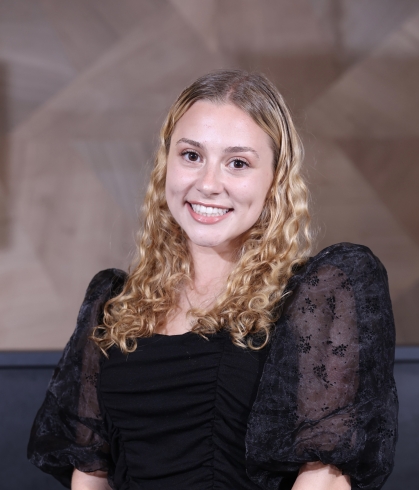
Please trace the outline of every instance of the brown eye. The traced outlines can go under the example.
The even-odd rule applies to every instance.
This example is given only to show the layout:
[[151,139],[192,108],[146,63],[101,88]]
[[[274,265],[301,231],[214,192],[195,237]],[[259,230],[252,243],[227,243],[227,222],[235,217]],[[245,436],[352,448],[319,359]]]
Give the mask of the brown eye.
[[243,160],[237,159],[236,159],[231,162],[230,163],[234,169],[242,169],[249,166],[248,163]]
[[182,155],[185,156],[188,161],[195,162],[199,160],[199,156],[196,152],[190,151],[185,151],[187,152],[183,152]]

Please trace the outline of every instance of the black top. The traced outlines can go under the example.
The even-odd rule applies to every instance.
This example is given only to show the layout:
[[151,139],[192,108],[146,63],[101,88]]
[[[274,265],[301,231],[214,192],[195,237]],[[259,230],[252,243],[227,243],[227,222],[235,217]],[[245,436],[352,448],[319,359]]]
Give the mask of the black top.
[[139,339],[135,353],[124,355],[116,348],[110,349],[107,360],[88,336],[101,319],[104,303],[121,290],[126,276],[122,271],[111,269],[98,273],[90,284],[80,311],[75,332],[66,347],[48,388],[45,400],[34,422],[28,449],[29,460],[69,487],[73,466],[82,471],[107,470],[112,487],[119,490],[186,489],[190,490],[273,489],[291,488],[301,464],[317,460],[336,466],[351,477],[352,489],[376,490],[381,488],[392,469],[397,431],[397,398],[393,375],[394,345],[394,326],[385,268],[367,247],[345,243],[328,247],[313,258],[289,280],[288,296],[268,347],[255,351],[234,346],[226,330],[205,339],[195,333]]

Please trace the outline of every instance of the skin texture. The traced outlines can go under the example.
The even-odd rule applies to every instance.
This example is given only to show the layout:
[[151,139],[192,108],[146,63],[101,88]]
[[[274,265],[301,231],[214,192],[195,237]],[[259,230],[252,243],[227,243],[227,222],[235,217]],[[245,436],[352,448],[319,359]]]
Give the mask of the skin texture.
[[97,471],[92,473],[85,473],[78,471],[76,468],[73,473],[71,485],[71,490],[111,490],[111,489],[107,482],[107,474],[101,471]]
[[341,471],[332,465],[324,465],[319,462],[305,464],[300,470],[298,478],[293,486],[293,490],[351,490],[350,479],[347,475],[342,475]]
[[[167,165],[166,197],[169,208],[174,218],[186,233],[195,271],[194,286],[186,288],[180,295],[179,310],[159,332],[168,335],[180,334],[190,330],[190,321],[185,312],[193,305],[209,306],[224,283],[234,264],[233,254],[244,232],[253,226],[262,211],[266,195],[273,181],[273,154],[270,138],[245,112],[231,104],[216,104],[205,101],[197,101],[178,121],[172,136]],[[334,467],[317,462],[305,464],[302,469],[292,490],[350,490],[349,479]],[[110,490],[103,472],[86,474],[74,470],[72,490]],[[231,210],[221,220],[207,219],[191,213],[189,202],[199,203]]]

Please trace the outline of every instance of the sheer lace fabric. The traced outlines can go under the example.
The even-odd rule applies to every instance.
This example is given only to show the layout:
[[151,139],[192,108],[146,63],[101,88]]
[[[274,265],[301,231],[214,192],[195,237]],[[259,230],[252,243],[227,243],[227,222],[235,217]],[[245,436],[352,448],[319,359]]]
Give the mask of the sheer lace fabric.
[[257,396],[249,419],[247,437],[247,453],[250,476],[263,488],[277,489],[284,474],[298,470],[303,463],[318,460],[338,467],[351,476],[352,488],[373,489],[381,488],[392,468],[397,431],[397,398],[393,374],[394,342],[394,326],[385,268],[366,247],[342,244],[327,248],[309,262],[289,283],[290,296],[286,302],[272,342],[271,353],[265,365]]
[[[312,259],[292,277],[288,285],[289,295],[284,303],[281,318],[277,323],[254,403],[247,421],[246,450],[248,476],[263,489],[290,488],[301,465],[306,462],[319,460],[326,464],[335,465],[351,476],[352,488],[373,490],[381,488],[392,468],[397,431],[397,399],[393,376],[394,340],[394,327],[385,269],[374,255],[365,247],[348,244],[338,244],[326,249]],[[104,358],[88,338],[92,328],[100,322],[104,303],[121,289],[126,276],[122,271],[111,269],[97,274],[90,284],[80,311],[76,329],[65,350],[48,388],[46,398],[34,422],[28,452],[31,461],[69,487],[73,466],[82,471],[109,470],[111,483],[117,449],[113,444],[97,384]]]
[[30,460],[42,470],[52,474],[69,489],[73,467],[85,472],[100,470],[108,471],[110,467],[110,448],[106,431],[98,400],[97,384],[100,368],[101,353],[94,343],[88,339],[93,327],[101,322],[104,304],[122,287],[126,274],[121,271],[111,269],[97,274],[90,283],[78,316],[76,329],[66,347],[49,384],[44,402],[37,414],[31,433],[28,449]]

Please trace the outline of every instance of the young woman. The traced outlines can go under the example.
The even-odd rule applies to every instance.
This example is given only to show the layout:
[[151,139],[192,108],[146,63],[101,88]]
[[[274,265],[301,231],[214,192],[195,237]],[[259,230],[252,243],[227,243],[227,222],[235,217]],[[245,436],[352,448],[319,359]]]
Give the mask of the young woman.
[[145,201],[145,218],[138,242],[138,256],[129,274],[113,269],[99,272],[89,285],[73,335],[65,349],[33,427],[29,447],[30,460],[72,489],[164,490],[247,489],[340,490],[381,488],[392,469],[396,436],[397,400],[393,377],[394,327],[385,269],[367,247],[345,243],[331,246],[309,259],[310,238],[306,188],[301,177],[302,148],[287,107],[275,87],[262,75],[236,71],[221,71],[201,77],[182,92],[170,110],[162,128],[160,144]]

